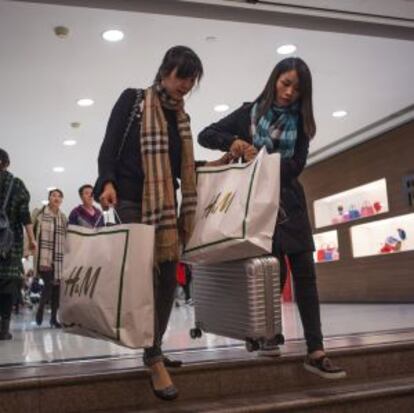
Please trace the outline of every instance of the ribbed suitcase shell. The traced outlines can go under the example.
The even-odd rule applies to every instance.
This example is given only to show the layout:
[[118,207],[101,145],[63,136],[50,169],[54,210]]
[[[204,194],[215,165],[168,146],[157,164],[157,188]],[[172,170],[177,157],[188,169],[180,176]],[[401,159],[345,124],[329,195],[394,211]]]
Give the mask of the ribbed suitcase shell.
[[193,267],[193,294],[195,310],[196,329],[231,338],[257,342],[263,339],[271,339],[281,336],[278,341],[283,342],[281,319],[280,285],[279,264],[275,257],[261,257],[244,260],[208,265],[197,265]]

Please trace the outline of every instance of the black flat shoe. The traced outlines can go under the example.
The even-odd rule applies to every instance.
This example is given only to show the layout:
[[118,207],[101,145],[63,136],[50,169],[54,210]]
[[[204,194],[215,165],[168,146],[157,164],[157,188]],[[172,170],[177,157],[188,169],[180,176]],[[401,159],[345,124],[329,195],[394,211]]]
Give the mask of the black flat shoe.
[[40,327],[43,321],[43,312],[38,310],[36,313],[35,320],[36,320],[36,324]]
[[7,332],[3,333],[1,333],[0,336],[0,340],[12,340],[13,337],[11,333]]
[[183,362],[180,360],[173,360],[165,356],[163,360],[165,367],[176,368],[178,368],[182,366]]
[[171,385],[165,388],[160,390],[155,390],[153,382],[151,377],[150,379],[151,389],[156,397],[162,400],[168,401],[172,401],[178,397],[178,391],[174,385]]
[[50,321],[50,326],[51,328],[55,328],[59,329],[63,327],[62,326],[58,321]]

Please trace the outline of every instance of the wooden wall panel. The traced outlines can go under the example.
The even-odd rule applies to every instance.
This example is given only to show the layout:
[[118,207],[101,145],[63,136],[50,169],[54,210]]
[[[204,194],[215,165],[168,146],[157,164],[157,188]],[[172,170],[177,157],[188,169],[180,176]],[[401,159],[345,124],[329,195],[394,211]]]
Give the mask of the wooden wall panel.
[[[317,268],[319,293],[322,302],[414,302],[414,251],[353,259],[350,232],[350,226],[413,212],[414,208],[409,206],[403,191],[403,176],[414,172],[414,122],[411,122],[323,161],[307,167],[301,176],[307,197],[309,214],[314,233],[337,229],[340,254],[340,260],[336,262],[320,263],[316,264]],[[361,219],[352,222],[315,229],[314,224],[313,202],[318,199],[368,183],[386,177],[390,212]]]

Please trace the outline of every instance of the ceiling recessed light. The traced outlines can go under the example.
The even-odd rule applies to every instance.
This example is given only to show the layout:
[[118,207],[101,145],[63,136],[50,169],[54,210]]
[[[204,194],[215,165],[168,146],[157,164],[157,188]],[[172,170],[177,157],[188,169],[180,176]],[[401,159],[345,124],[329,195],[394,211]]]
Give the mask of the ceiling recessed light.
[[214,111],[219,112],[219,113],[227,111],[229,108],[230,107],[226,104],[219,104],[214,107]]
[[63,140],[63,145],[68,146],[73,146],[77,144],[77,141],[73,139],[68,139],[64,141]]
[[117,42],[123,39],[124,38],[124,34],[122,31],[118,30],[108,30],[104,32],[103,32],[102,36],[104,40],[111,42]]
[[344,110],[337,110],[339,111],[334,111],[332,114],[333,117],[337,118],[341,118],[347,116],[347,112]]
[[51,186],[47,188],[48,193],[49,192],[56,189],[56,187],[55,186]]
[[65,168],[64,170],[64,167],[58,166],[56,167],[54,167],[53,170],[55,172],[60,173],[64,172]]
[[296,46],[292,44],[286,44],[279,47],[278,47],[277,52],[278,54],[287,55],[285,54],[290,54],[296,51]]
[[49,202],[47,200],[43,200],[42,203],[44,205],[48,205]]
[[94,104],[94,101],[92,99],[86,98],[81,98],[83,99],[79,99],[77,102],[78,105],[84,107],[90,106]]

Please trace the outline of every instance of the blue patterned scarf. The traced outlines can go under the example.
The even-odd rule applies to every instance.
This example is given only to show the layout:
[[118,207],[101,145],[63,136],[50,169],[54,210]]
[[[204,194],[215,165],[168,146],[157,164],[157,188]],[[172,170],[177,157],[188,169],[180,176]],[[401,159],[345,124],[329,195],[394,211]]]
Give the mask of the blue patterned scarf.
[[297,129],[299,117],[299,104],[296,103],[287,107],[280,107],[273,105],[269,109],[267,113],[257,120],[257,113],[258,103],[254,103],[251,112],[251,124],[253,140],[253,144],[258,150],[264,146],[267,148],[268,153],[277,152],[281,154],[282,159],[288,159],[293,156],[297,137]]

